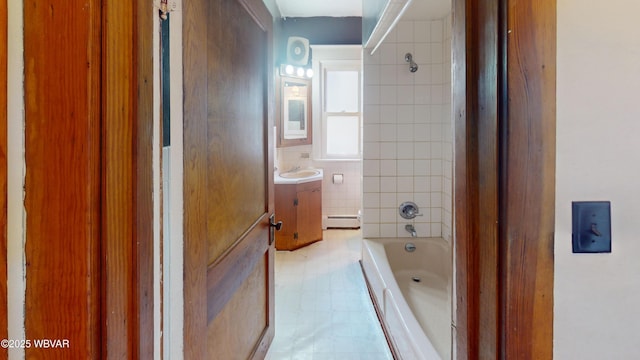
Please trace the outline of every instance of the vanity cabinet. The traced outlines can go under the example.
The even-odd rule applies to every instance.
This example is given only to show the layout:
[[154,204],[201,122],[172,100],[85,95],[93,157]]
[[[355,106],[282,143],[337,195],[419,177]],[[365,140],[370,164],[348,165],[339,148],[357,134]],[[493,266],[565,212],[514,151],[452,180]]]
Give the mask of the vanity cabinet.
[[284,222],[281,229],[275,233],[275,245],[277,250],[294,250],[322,239],[322,180],[308,182],[295,184],[275,184],[275,206],[276,220]]

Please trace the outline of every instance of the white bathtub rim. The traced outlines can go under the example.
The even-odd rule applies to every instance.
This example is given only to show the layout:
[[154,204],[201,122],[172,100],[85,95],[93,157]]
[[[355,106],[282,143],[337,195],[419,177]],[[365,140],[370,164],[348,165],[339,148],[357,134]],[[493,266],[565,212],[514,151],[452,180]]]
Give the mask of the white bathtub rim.
[[[412,314],[411,310],[405,300],[403,296],[393,296],[393,289],[385,289],[385,309],[383,310],[385,319],[390,315],[386,313],[388,305],[394,306],[398,316],[401,318],[402,333],[410,339],[409,343],[414,354],[418,355],[417,359],[424,360],[430,360],[441,359],[441,357],[424,331],[414,316],[402,316],[408,312]],[[394,339],[393,329],[392,332],[392,339]],[[390,302],[386,299],[390,297]],[[419,344],[425,345],[421,347]]]
[[[386,261],[382,262],[373,260],[373,267],[379,272],[375,274],[365,274],[368,278],[372,276],[376,276],[383,286],[382,290],[372,289],[372,292],[381,308],[382,318],[386,323],[388,314],[385,313],[389,305],[387,293],[391,293],[391,297],[402,321],[403,331],[406,336],[410,337],[410,343],[413,350],[422,359],[426,360],[441,359],[439,354],[419,323],[405,299],[401,291],[389,264],[384,246],[385,242],[396,242],[400,243],[428,241],[446,241],[441,238],[365,238],[363,241],[363,268],[366,272],[370,265],[371,259],[364,259],[367,257],[383,256]],[[378,292],[382,294],[382,300],[378,296]],[[365,250],[369,253],[365,257]],[[408,317],[404,314],[412,314]],[[375,254],[371,254],[372,250]],[[424,344],[424,346],[417,345]]]

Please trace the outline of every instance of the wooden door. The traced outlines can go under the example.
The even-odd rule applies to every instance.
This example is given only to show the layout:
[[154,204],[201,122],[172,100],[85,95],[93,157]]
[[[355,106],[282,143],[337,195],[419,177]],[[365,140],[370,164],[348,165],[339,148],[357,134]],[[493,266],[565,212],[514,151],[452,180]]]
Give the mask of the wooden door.
[[274,248],[271,241],[269,216],[273,213],[273,120],[271,115],[273,99],[271,16],[261,0],[196,0],[185,3],[183,40],[184,84],[184,347],[185,359],[243,359],[264,357],[274,334],[273,270]]

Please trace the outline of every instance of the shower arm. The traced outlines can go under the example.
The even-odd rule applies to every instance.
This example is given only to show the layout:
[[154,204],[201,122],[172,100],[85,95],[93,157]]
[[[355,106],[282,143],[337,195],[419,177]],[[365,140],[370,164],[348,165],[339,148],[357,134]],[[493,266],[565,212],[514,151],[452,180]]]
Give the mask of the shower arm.
[[409,63],[410,67],[410,72],[414,73],[415,72],[418,70],[418,64],[413,61],[413,57],[411,53],[406,53],[405,56],[405,61]]

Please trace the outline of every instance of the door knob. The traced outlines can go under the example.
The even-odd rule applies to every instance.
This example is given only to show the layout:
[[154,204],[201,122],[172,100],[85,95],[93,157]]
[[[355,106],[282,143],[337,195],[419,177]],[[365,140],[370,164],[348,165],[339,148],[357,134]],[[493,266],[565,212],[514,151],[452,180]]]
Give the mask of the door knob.
[[277,231],[281,230],[283,223],[282,221],[274,222],[272,219],[270,222],[270,226],[274,228],[275,228],[276,232]]

